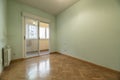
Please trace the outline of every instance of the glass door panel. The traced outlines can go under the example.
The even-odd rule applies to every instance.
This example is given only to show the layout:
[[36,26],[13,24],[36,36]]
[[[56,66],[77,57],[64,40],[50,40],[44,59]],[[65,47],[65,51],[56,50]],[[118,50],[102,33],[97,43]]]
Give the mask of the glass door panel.
[[40,55],[39,54],[39,38],[38,35],[39,37],[39,32],[38,21],[30,18],[25,18],[25,45],[26,57],[32,57]]
[[40,38],[39,42],[40,46],[39,44],[40,55],[49,54],[49,24],[44,22],[39,22],[39,40]]

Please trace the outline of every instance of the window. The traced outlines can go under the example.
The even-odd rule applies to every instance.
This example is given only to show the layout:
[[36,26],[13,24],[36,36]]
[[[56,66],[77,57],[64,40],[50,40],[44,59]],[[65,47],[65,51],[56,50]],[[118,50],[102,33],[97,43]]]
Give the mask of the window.
[[46,38],[49,39],[49,28],[46,28]]
[[45,28],[44,27],[40,27],[40,28],[39,32],[40,30],[39,34],[40,32],[39,36],[40,34],[40,39],[45,39],[46,35],[45,37]]
[[39,29],[40,33],[39,31],[40,39],[49,39],[49,28],[47,27],[40,27],[40,31]]
[[[26,24],[26,39],[38,39],[38,27],[34,25],[28,24]],[[40,27],[39,30],[39,38],[42,39],[49,39],[49,28],[47,27]]]
[[27,24],[26,25],[26,39],[37,39],[38,34],[37,31],[38,33],[37,26],[28,24]]

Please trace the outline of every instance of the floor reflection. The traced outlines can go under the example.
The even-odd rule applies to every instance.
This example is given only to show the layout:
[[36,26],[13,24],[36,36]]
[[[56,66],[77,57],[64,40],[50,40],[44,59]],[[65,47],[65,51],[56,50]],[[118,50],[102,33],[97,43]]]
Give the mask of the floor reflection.
[[50,63],[48,58],[47,60],[40,62],[39,66],[39,70],[41,74],[44,74],[49,73],[50,67]]
[[32,64],[28,70],[28,73],[29,79],[34,79],[38,77],[44,78],[45,77],[49,75],[50,67],[50,60],[48,59],[41,61],[37,63]]

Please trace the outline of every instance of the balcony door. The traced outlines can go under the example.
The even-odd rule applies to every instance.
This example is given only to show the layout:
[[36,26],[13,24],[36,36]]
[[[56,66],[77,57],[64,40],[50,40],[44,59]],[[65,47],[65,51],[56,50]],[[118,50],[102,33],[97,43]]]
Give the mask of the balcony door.
[[50,33],[49,28],[49,24],[44,22],[42,22],[38,20],[33,19],[28,17],[24,17],[24,24],[25,22],[24,26],[25,24],[24,29],[24,34],[25,32],[24,37],[24,46],[25,50],[24,48],[25,52],[25,56],[26,58],[33,57],[46,54],[49,54],[49,33],[50,35],[49,31]]

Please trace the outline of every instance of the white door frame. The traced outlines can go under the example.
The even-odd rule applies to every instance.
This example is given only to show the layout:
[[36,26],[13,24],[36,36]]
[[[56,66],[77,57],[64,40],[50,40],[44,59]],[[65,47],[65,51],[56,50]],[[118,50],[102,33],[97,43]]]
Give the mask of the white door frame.
[[[48,24],[49,24],[49,51],[51,51],[50,44],[50,30],[51,32],[50,27],[50,20],[48,20],[48,19],[37,16],[35,16],[35,15],[23,12],[22,15],[22,50],[23,58],[26,58],[26,50],[25,43],[26,45],[25,36],[25,17],[26,17],[37,20],[38,22],[38,28],[39,26],[39,22],[44,22]],[[38,32],[39,32],[39,31],[38,30]],[[39,36],[39,35],[38,34],[38,36]],[[39,47],[38,46],[38,48],[39,48]]]

